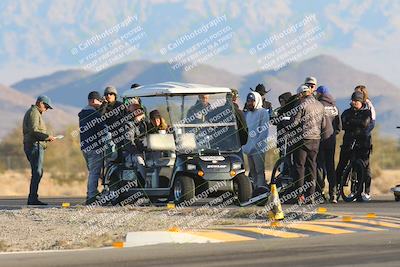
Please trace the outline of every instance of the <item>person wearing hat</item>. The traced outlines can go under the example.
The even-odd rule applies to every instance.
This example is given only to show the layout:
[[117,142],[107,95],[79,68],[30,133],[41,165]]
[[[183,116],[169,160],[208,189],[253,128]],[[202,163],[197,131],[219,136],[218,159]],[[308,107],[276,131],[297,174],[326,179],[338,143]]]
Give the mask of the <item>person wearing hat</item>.
[[115,144],[117,148],[118,154],[118,160],[121,156],[121,147],[124,141],[124,136],[123,138],[124,133],[123,131],[119,131],[120,127],[123,127],[124,116],[126,115],[126,106],[121,102],[117,100],[118,94],[117,89],[113,86],[107,86],[104,91],[104,100],[102,104],[99,109],[100,110],[100,114],[106,117],[105,123],[107,126],[112,136],[112,139]]
[[322,195],[323,195],[325,183],[325,176],[327,176],[329,184],[329,201],[332,203],[337,203],[337,182],[335,168],[335,160],[336,138],[337,134],[340,132],[342,127],[341,122],[340,114],[338,109],[334,98],[329,92],[328,87],[324,86],[319,86],[316,91],[317,95],[317,99],[323,104],[325,112],[325,116],[327,123],[332,125],[333,130],[331,136],[324,140],[321,140],[318,154],[317,159],[317,183],[316,190]]
[[166,131],[168,128],[168,126],[164,118],[163,118],[158,110],[154,110],[149,113],[150,120],[150,128],[148,131],[149,134],[156,133],[160,133],[160,131]]
[[88,105],[81,110],[78,114],[79,118],[80,140],[80,145],[87,167],[89,173],[88,176],[87,187],[86,206],[94,202],[98,193],[98,182],[101,175],[101,171],[103,164],[103,158],[102,149],[104,145],[106,134],[106,126],[105,122],[102,118],[100,113],[98,110],[101,105],[103,100],[99,92],[93,91],[88,94]]
[[48,142],[54,141],[55,137],[50,134],[47,130],[42,114],[48,110],[53,109],[51,99],[43,94],[37,98],[36,103],[29,108],[25,114],[23,120],[23,143],[24,151],[31,167],[31,176],[30,189],[27,204],[30,205],[48,205],[42,202],[38,199],[38,191],[40,182],[43,175],[43,167],[44,153]]
[[[295,130],[296,134],[293,138],[293,140],[300,140],[296,146],[294,152],[294,165],[293,169],[294,173],[294,180],[298,182],[298,186],[299,192],[301,192],[306,180],[312,185],[308,188],[305,194],[301,193],[299,194],[298,199],[299,204],[308,203],[314,203],[315,199],[315,185],[317,166],[317,157],[322,133],[326,132],[326,123],[324,115],[324,108],[322,104],[313,97],[312,90],[308,85],[302,85],[296,90],[300,97],[299,109],[296,115],[295,114],[293,125],[297,127]],[[319,200],[319,196],[317,194],[317,200]]]
[[306,77],[304,84],[304,85],[308,86],[311,90],[311,93],[314,94],[317,88],[317,79],[315,77],[309,76],[311,77]]
[[366,169],[365,184],[364,191],[358,201],[370,201],[371,199],[370,193],[371,179],[371,174],[369,158],[372,150],[371,131],[373,120],[371,111],[364,102],[364,96],[362,92],[356,91],[351,95],[351,107],[344,111],[341,116],[343,129],[344,131],[343,142],[340,153],[339,162],[336,171],[338,181],[343,174],[343,172],[345,167],[350,159],[351,155],[350,151],[353,140],[356,140],[357,145],[355,149],[356,158],[362,160]]
[[[254,91],[260,94],[262,98],[262,106],[263,108],[268,110],[270,117],[271,117],[273,111],[271,102],[270,102],[266,100],[266,97],[267,93],[271,90],[266,91],[266,89],[264,85],[262,84],[258,84],[255,89]],[[243,111],[246,112],[247,110],[247,103],[246,101]],[[251,87],[250,90],[252,90]]]
[[252,92],[247,95],[247,110],[245,113],[246,122],[248,127],[248,132],[250,137],[247,142],[243,147],[243,152],[247,155],[249,168],[249,175],[251,178],[255,187],[261,187],[266,185],[265,172],[265,159],[268,142],[267,143],[269,132],[268,126],[269,118],[269,112],[262,107],[262,98],[260,94],[256,92]]

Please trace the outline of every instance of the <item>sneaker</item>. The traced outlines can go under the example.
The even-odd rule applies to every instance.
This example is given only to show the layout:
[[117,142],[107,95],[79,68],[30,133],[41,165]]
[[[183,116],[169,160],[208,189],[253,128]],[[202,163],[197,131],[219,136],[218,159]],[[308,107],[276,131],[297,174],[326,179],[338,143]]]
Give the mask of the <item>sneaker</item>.
[[363,201],[367,202],[371,201],[371,197],[370,194],[364,194],[363,192],[362,196],[361,196]]
[[337,204],[338,203],[337,199],[336,194],[335,194],[331,196],[329,200],[329,202],[333,204]]
[[37,200],[28,200],[27,205],[31,205],[44,206],[48,205],[49,204],[39,201],[41,200],[35,199]]

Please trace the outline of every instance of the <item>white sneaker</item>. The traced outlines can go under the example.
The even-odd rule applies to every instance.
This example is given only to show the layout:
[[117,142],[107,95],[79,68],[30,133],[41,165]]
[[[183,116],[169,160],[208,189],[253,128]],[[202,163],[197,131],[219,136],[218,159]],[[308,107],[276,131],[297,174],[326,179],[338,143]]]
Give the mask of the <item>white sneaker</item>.
[[366,202],[367,202],[371,201],[371,197],[370,194],[368,194],[362,193],[362,200]]

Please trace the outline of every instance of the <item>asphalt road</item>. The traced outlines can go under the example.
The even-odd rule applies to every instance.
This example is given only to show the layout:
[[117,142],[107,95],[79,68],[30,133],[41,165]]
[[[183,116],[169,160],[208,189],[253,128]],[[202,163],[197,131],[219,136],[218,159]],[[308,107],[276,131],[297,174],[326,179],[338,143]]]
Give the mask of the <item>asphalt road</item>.
[[371,232],[332,236],[318,236],[305,239],[275,239],[215,244],[160,245],[134,248],[108,249],[77,251],[34,253],[4,254],[0,255],[0,266],[38,266],[42,267],[49,266],[99,266],[189,266],[193,267],[202,266],[230,266],[277,266],[281,267],[292,266],[400,266],[400,231],[393,232],[375,233]]
[[[371,202],[365,203],[356,202],[346,203],[340,200],[338,204],[323,204],[317,206],[327,208],[328,212],[352,214],[357,215],[369,213],[375,213],[379,215],[400,217],[400,202],[395,202],[393,195],[388,195],[384,196],[375,197]],[[66,197],[62,198],[42,198],[41,200],[49,204],[50,205],[41,208],[56,207],[61,207],[62,203],[67,202],[72,206],[80,204],[80,205],[84,205],[85,199],[81,197]],[[26,198],[16,197],[0,197],[0,210],[5,209],[18,209],[26,207]],[[283,209],[291,207],[291,205],[283,205]],[[228,208],[238,208],[232,205]],[[201,206],[202,203],[197,203],[197,206]]]
[[[252,241],[210,244],[168,244],[152,246],[129,248],[108,248],[93,250],[87,250],[23,253],[0,253],[0,267],[7,266],[135,266],[233,266],[375,266],[400,266],[400,230],[394,229],[389,231],[373,232],[364,232],[336,235],[322,235],[291,239],[276,238]],[[328,204],[319,205],[322,207],[326,207],[330,213],[339,214],[352,214],[357,215],[369,213],[375,213],[379,216],[390,216],[400,218],[400,203],[394,201],[392,195],[378,198],[368,203],[348,203],[340,202],[336,205]],[[0,209],[17,209],[25,207],[25,199],[17,198],[1,198],[0,203]],[[82,198],[49,198],[43,200],[51,203],[50,207],[58,207],[64,202],[68,202],[72,205],[84,203]],[[284,205],[284,209],[291,206]],[[229,208],[237,208],[233,206]]]

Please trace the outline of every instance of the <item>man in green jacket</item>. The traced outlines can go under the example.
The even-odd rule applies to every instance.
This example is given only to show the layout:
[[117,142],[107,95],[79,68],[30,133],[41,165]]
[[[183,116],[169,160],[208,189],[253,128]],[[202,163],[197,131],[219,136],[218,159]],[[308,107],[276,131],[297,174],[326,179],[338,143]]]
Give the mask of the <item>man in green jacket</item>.
[[31,106],[25,114],[23,121],[23,138],[24,150],[28,160],[30,162],[32,177],[31,175],[30,192],[28,198],[28,205],[48,205],[38,200],[38,192],[39,184],[43,174],[43,166],[44,152],[47,146],[47,142],[51,142],[55,140],[54,136],[50,135],[47,131],[45,123],[43,119],[42,114],[49,109],[52,109],[51,99],[43,94],[37,98],[36,104]]

